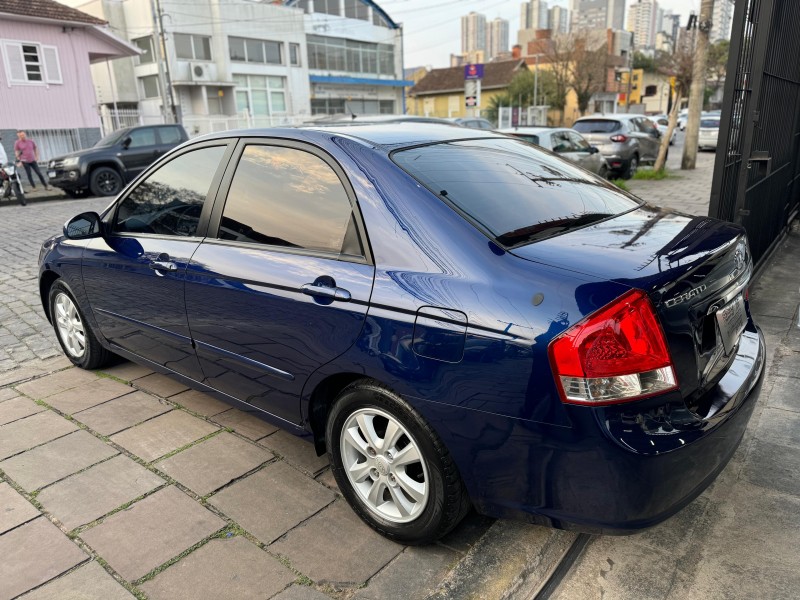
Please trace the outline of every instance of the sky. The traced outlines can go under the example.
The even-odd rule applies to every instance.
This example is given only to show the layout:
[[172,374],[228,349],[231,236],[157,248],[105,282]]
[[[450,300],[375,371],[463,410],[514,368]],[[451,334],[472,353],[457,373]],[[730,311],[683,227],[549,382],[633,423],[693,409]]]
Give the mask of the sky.
[[[510,43],[514,45],[519,27],[519,19],[521,0],[377,0],[378,5],[382,7],[394,21],[403,24],[404,36],[404,59],[405,67],[429,66],[436,68],[449,66],[449,54],[460,53],[460,17],[472,11],[484,14],[489,22],[499,16],[510,21]],[[672,9],[674,13],[681,14],[683,22],[692,10],[699,12],[700,0],[662,0],[658,2],[660,8]],[[568,0],[550,0],[549,5],[568,6]]]

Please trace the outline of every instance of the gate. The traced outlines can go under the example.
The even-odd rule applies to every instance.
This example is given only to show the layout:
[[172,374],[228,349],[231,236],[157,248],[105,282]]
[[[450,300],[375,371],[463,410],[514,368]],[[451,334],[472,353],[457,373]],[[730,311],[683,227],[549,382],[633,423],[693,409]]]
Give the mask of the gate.
[[709,215],[742,224],[747,230],[754,261],[758,264],[765,258],[793,218],[797,215],[800,192],[800,34],[800,2],[796,0],[737,0],[735,9],[722,115],[709,210]]

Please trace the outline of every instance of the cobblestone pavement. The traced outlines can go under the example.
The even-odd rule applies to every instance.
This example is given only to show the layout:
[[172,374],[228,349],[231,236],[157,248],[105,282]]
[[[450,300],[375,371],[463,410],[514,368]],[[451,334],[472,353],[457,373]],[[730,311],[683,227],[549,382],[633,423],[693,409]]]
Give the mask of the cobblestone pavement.
[[110,203],[107,197],[81,200],[72,200],[32,203],[27,206],[7,205],[0,208],[0,291],[0,373],[29,362],[61,355],[61,351],[51,326],[44,316],[38,294],[38,253],[42,242],[51,235],[59,233],[64,223],[72,216],[88,210],[101,210]]

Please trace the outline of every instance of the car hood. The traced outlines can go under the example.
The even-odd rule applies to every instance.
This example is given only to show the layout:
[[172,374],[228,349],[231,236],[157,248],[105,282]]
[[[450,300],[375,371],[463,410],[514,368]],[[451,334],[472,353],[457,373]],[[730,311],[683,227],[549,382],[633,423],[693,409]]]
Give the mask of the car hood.
[[105,147],[93,147],[81,150],[76,151],[53,158],[51,161],[59,161],[63,160],[67,158],[79,157],[91,154],[96,154],[100,152],[108,151],[114,147],[112,146]]

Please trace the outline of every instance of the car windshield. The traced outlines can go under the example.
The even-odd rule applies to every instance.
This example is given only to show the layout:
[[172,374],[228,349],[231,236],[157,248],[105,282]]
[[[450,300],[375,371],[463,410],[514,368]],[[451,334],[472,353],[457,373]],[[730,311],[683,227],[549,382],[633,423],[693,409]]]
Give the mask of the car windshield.
[[582,133],[611,133],[620,129],[621,125],[619,121],[604,119],[590,119],[578,121],[573,125],[573,129]]
[[702,119],[699,127],[706,128],[719,128],[721,122],[717,119]]
[[106,136],[94,145],[94,147],[106,147],[111,146],[118,142],[123,136],[127,135],[130,130],[129,128],[116,131]]
[[513,247],[556,235],[628,211],[640,205],[637,201],[623,194],[610,184],[565,161],[518,140],[491,138],[440,143],[397,151],[391,155],[394,162],[503,246]]

